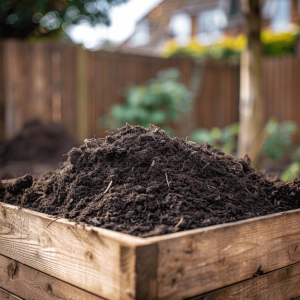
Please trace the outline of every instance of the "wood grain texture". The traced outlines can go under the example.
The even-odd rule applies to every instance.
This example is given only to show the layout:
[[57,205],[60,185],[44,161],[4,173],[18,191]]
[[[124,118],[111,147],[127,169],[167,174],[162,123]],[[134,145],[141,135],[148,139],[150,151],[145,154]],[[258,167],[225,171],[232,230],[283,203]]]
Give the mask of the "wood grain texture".
[[[135,248],[146,243],[146,240],[107,230],[81,224],[76,224],[63,219],[56,220],[44,214],[39,213],[24,209],[19,209],[14,206],[0,203],[0,254],[22,263],[92,293],[107,299],[134,299],[136,292],[136,284],[133,270],[135,263]],[[120,266],[126,261],[126,268]],[[127,253],[122,252],[125,246]],[[130,252],[128,261],[126,258]]]
[[3,300],[23,300],[23,299],[16,296],[12,294],[7,291],[4,290],[0,288],[0,299]]
[[300,264],[299,263],[259,276],[253,278],[209,293],[191,298],[190,300],[282,300],[299,299],[300,295]]
[[70,222],[66,220],[56,220],[49,216],[6,204],[0,204],[0,254],[6,256],[87,291],[107,299],[181,299],[209,292],[252,278],[257,271],[267,273],[300,262],[300,210],[296,210],[227,224],[219,225],[162,236],[143,239],[107,230]]
[[136,248],[136,266],[135,270],[136,274],[137,282],[136,299],[156,299],[157,293],[157,246],[155,243],[148,245],[140,246]]
[[28,300],[36,300],[40,299],[47,300],[103,300],[103,298],[96,296],[48,275],[44,273],[19,263],[4,256],[0,255],[0,287],[16,295]]
[[149,242],[158,242],[157,278],[159,299],[182,299],[210,291],[251,278],[259,269],[266,273],[295,263],[300,261],[300,210],[287,212],[221,225],[158,237],[148,238]]

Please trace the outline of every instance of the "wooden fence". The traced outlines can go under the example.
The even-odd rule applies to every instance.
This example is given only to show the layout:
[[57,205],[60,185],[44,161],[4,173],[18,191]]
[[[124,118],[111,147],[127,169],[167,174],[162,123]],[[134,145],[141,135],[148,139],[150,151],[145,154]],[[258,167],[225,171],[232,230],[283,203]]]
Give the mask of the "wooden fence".
[[[195,71],[195,64],[187,58],[173,58],[169,59],[112,53],[100,51],[94,52],[83,50],[81,46],[58,43],[33,43],[11,40],[0,43],[0,140],[12,137],[22,126],[25,122],[37,118],[47,122],[55,122],[62,123],[71,134],[75,136],[82,142],[84,138],[105,136],[105,128],[102,123],[103,117],[109,113],[112,105],[125,102],[125,92],[131,85],[143,83],[154,77],[159,70],[174,67],[181,71],[183,83],[188,86]],[[238,120],[239,86],[239,65],[226,63],[208,62],[204,69],[202,83],[195,99],[192,113],[188,116],[184,116],[176,130],[176,135],[184,137],[193,130],[200,127],[210,128],[214,126],[222,127]],[[281,120],[299,120],[297,112],[299,105],[298,86],[300,67],[300,59],[293,57],[278,59],[264,59],[264,84],[265,118],[275,117]]]

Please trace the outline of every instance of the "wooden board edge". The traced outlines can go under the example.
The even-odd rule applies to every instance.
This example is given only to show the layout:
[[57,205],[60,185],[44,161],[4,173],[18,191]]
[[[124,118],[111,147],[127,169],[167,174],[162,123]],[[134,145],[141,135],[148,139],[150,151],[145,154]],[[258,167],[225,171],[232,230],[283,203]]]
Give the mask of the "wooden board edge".
[[39,217],[44,220],[48,220],[49,222],[47,226],[50,226],[54,222],[62,224],[66,224],[69,226],[81,227],[86,229],[88,231],[92,231],[92,230],[96,232],[100,235],[104,237],[110,238],[119,242],[134,246],[149,244],[149,243],[146,239],[129,235],[124,233],[118,232],[111,230],[97,227],[84,223],[77,223],[64,218],[56,218],[53,216],[38,212],[29,209],[23,208],[13,205],[1,202],[0,203],[0,207],[6,209],[19,211],[20,210],[28,215],[28,217],[33,216]]
[[0,254],[0,287],[12,294],[23,298],[28,299],[61,300],[104,300],[104,298],[94,295],[75,286],[69,284],[56,278],[20,263],[4,256]]
[[0,287],[0,299],[11,300],[25,300],[21,298]]
[[300,209],[289,211],[241,221],[230,224],[218,225],[182,233],[166,235],[166,237],[150,238],[151,242],[156,242],[158,246],[158,268],[157,272],[158,288],[158,298],[169,299],[181,299],[217,289],[251,278],[253,274],[270,272],[289,265],[300,262],[300,230],[299,226],[300,220]]
[[229,299],[233,300],[244,299],[261,299],[268,300],[279,299],[283,300],[296,299],[300,298],[300,263],[296,263],[283,268],[272,271],[265,274],[254,277],[238,283],[200,295],[189,298],[186,300],[220,300]]
[[153,299],[157,299],[157,262],[158,264],[157,255],[158,248],[156,243],[140,246],[136,247],[136,262],[135,266],[136,282],[136,299],[138,300],[149,299],[147,300]]
[[[79,224],[65,220],[58,220],[47,215],[16,207],[8,204],[0,203],[0,254],[18,261],[23,264],[52,276],[89,292],[108,299],[132,299],[131,294],[135,295],[135,275],[134,271],[135,257],[135,248],[139,245],[144,245],[146,241],[141,239],[124,234],[90,226]],[[132,272],[127,274],[122,272],[122,263],[126,263]],[[124,293],[122,287],[128,286],[128,293]]]
[[300,209],[294,209],[296,210],[291,210],[268,215],[251,218],[234,222],[209,226],[201,228],[188,230],[175,233],[171,233],[164,235],[145,238],[149,243],[154,243],[161,242],[173,239],[177,239],[183,237],[187,237],[199,234],[221,229],[227,229],[239,227],[240,225],[249,224],[249,225],[254,224],[258,222],[282,216],[294,215],[295,214],[300,214]]

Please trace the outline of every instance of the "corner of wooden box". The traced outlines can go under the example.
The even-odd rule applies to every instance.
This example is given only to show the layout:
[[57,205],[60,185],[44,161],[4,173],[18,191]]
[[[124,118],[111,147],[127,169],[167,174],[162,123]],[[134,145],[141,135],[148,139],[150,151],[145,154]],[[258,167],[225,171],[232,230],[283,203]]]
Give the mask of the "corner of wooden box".
[[150,300],[157,299],[157,244],[155,243],[136,245],[134,247],[126,246],[121,246],[120,251],[120,261],[121,277],[122,279],[120,289],[122,293],[120,296],[121,299],[133,299]]

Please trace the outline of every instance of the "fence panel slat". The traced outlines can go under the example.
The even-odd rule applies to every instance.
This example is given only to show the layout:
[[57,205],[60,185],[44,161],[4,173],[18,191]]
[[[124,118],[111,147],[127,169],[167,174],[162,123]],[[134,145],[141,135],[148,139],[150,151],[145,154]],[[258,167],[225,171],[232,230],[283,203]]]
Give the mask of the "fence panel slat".
[[[182,77],[182,82],[189,88],[195,65],[189,58],[171,58],[167,59],[101,51],[93,52],[83,50],[81,46],[58,43],[32,43],[14,40],[0,42],[0,141],[13,136],[23,125],[27,121],[38,118],[45,122],[55,121],[64,124],[69,132],[74,135],[82,142],[84,138],[101,137],[107,135],[103,120],[103,116],[109,116],[112,105],[125,103],[126,97],[126,92],[131,85],[144,83],[148,80],[155,77],[158,71],[172,67],[180,69]],[[180,124],[174,126],[175,135],[182,137],[189,135],[193,130],[200,127],[211,128],[215,126],[223,127],[234,122],[238,121],[239,89],[239,66],[234,64],[219,62],[207,62],[204,72],[201,88],[195,100],[194,107],[190,114],[183,117]],[[287,57],[283,58],[265,58],[263,64],[264,110],[265,122],[273,116],[279,120],[293,120],[300,123],[298,112],[300,108],[299,95],[300,59],[296,57]],[[300,133],[296,139],[300,143]]]

